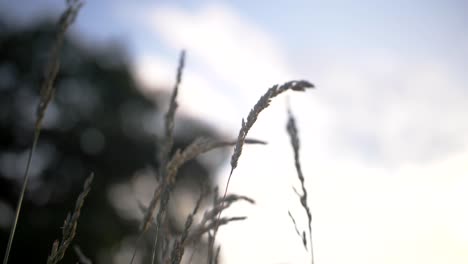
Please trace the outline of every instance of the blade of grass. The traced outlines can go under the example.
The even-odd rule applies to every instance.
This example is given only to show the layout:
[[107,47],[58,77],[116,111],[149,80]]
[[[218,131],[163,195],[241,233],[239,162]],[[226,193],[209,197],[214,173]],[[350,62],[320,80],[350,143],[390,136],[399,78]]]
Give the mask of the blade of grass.
[[62,14],[58,22],[56,38],[52,47],[48,66],[47,67],[46,77],[41,87],[39,104],[37,110],[37,114],[32,145],[28,155],[27,163],[23,177],[23,182],[16,209],[15,216],[11,229],[5,254],[3,264],[8,264],[9,257],[17,226],[25,194],[29,180],[29,172],[32,159],[40,134],[43,119],[47,108],[54,94],[54,84],[60,65],[59,58],[64,39],[65,33],[68,28],[74,21],[83,3],[78,0],[67,0],[67,9]]

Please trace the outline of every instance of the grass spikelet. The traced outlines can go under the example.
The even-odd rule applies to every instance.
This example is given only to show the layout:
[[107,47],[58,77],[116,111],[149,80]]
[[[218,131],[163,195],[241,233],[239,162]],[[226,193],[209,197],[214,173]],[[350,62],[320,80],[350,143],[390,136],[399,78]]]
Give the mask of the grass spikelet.
[[[302,194],[300,194],[296,189],[295,191],[299,198],[302,207],[307,216],[311,257],[311,263],[314,264],[314,259],[312,237],[312,214],[309,206],[307,200],[308,195],[307,190],[305,187],[305,179],[302,170],[300,160],[300,142],[297,128],[295,119],[290,109],[288,109],[287,131],[290,138],[292,149],[293,147],[295,166],[298,178],[301,184]],[[304,247],[307,249],[307,241],[305,238],[305,232],[303,232],[302,239]],[[298,233],[297,226],[295,221],[290,212],[289,214]]]
[[14,220],[12,225],[8,242],[3,262],[3,264],[7,264],[13,241],[23,201],[29,180],[29,171],[32,160],[40,134],[43,119],[45,115],[48,105],[52,99],[55,92],[54,83],[60,67],[60,52],[63,45],[63,41],[65,36],[65,32],[74,21],[83,3],[78,0],[67,0],[67,9],[62,14],[58,22],[56,36],[55,40],[50,52],[50,56],[46,68],[46,75],[41,87],[39,103],[37,109],[33,140],[31,148],[29,152],[24,174],[23,178],[23,182],[17,206]]
[[[179,87],[182,80],[182,75],[185,64],[185,51],[182,49],[179,59],[179,64],[177,68],[176,80],[169,104],[169,108],[165,116],[164,129],[164,138],[158,157],[160,166],[159,169],[159,175],[161,176],[162,182],[160,189],[155,191],[155,195],[150,204],[151,209],[145,214],[144,221],[146,224],[152,217],[152,213],[159,199],[160,207],[157,217],[156,215],[156,230],[153,248],[152,263],[154,263],[156,252],[156,247],[158,240],[160,226],[162,221],[165,216],[168,202],[169,204],[170,189],[167,182],[167,165],[168,157],[173,145],[174,139],[174,123],[175,113],[177,109],[177,95],[179,91]],[[136,248],[132,258],[133,259],[129,262],[132,263],[135,256]],[[143,233],[143,230],[140,235],[140,237]]]
[[244,216],[230,217],[225,217],[221,218],[220,215],[221,212],[231,206],[234,202],[241,201],[245,201],[255,205],[255,201],[249,197],[233,194],[228,195],[220,199],[218,197],[218,190],[219,189],[215,188],[215,194],[213,200],[213,208],[210,210],[205,212],[202,220],[198,228],[191,234],[191,239],[195,241],[201,238],[202,235],[207,234],[208,236],[208,263],[213,264],[218,263],[219,252],[221,246],[215,247],[215,237],[220,226],[226,225],[232,222],[237,221],[241,221],[248,218]]
[[[282,93],[288,90],[297,91],[304,91],[308,88],[314,88],[313,84],[305,80],[300,80],[298,81],[291,81],[287,82],[280,86],[279,85],[275,85],[267,90],[267,91],[258,101],[254,106],[249,113],[247,117],[247,122],[243,118],[242,121],[241,128],[239,132],[236,144],[230,161],[231,167],[230,173],[228,178],[223,197],[226,197],[230,182],[233,172],[238,165],[238,161],[242,153],[243,145],[245,144],[247,135],[249,131],[253,126],[257,119],[259,115],[264,109],[268,107],[272,99]],[[215,229],[214,237],[216,237],[217,230]],[[219,220],[222,211],[220,211],[218,217]]]
[[83,191],[77,198],[74,210],[72,214],[68,214],[65,220],[62,232],[62,239],[59,243],[58,239],[54,241],[51,252],[47,260],[47,264],[55,264],[59,262],[63,257],[65,253],[75,236],[78,222],[84,202],[86,197],[90,191],[94,176],[91,172],[91,174],[86,180],[84,184]]
[[162,186],[160,184],[155,190],[155,191],[148,207],[149,208],[145,208],[145,212],[142,223],[140,226],[140,230],[143,232],[147,230],[153,219],[153,214],[156,207],[158,201],[159,203],[159,199],[161,195]]
[[243,118],[242,122],[234,152],[231,158],[231,171],[230,175],[232,175],[233,170],[237,167],[238,161],[241,154],[246,137],[249,131],[253,126],[257,119],[261,111],[268,107],[272,99],[282,93],[288,90],[299,91],[305,91],[305,89],[314,87],[315,86],[307,81],[303,80],[301,81],[291,81],[284,84],[280,86],[276,85],[270,88],[258,101],[254,106],[247,117],[247,122],[245,122]]
[[160,208],[156,218],[156,229],[154,242],[153,249],[152,259],[152,263],[154,263],[156,252],[156,247],[159,234],[159,229],[162,221],[165,216],[167,207],[169,201],[170,195],[170,189],[168,184],[166,175],[167,173],[167,168],[168,156],[172,148],[173,144],[173,138],[174,122],[175,114],[177,107],[177,103],[176,101],[180,84],[182,80],[182,75],[185,63],[185,52],[186,51],[182,50],[180,55],[178,67],[177,69],[176,80],[169,104],[169,108],[166,114],[165,119],[165,136],[164,140],[159,156],[159,162],[160,166],[159,171],[159,175],[161,175],[162,183],[160,194]]
[[46,111],[48,105],[52,99],[55,91],[54,83],[59,70],[60,64],[60,52],[63,45],[65,34],[70,25],[74,22],[79,11],[83,4],[80,0],[67,0],[67,8],[61,16],[58,22],[57,29],[56,38],[51,50],[50,56],[46,70],[46,76],[45,80],[42,84],[40,92],[40,101],[37,110],[37,117],[35,127],[36,130],[40,130],[42,121]]
[[[195,140],[187,147],[183,150],[177,150],[170,160],[169,154],[173,144],[173,133],[175,112],[177,108],[177,104],[176,100],[180,83],[182,79],[182,74],[185,63],[185,53],[183,50],[180,56],[175,85],[171,97],[170,105],[165,117],[165,139],[162,143],[162,147],[158,157],[160,166],[159,171],[162,181],[160,185],[155,190],[149,205],[145,212],[140,228],[140,235],[137,242],[153,222],[153,214],[159,201],[159,210],[156,219],[156,229],[152,257],[153,263],[156,255],[156,247],[159,235],[159,229],[166,212],[167,207],[170,197],[170,193],[173,186],[178,169],[185,163],[204,153],[213,149],[227,146],[234,145],[236,141],[217,141],[202,137]],[[253,144],[267,144],[260,140],[252,139],[246,139],[246,143]],[[132,263],[135,256],[136,249],[130,262]]]
[[[166,177],[168,184],[172,184],[174,183],[177,172],[182,165],[191,160],[197,157],[202,154],[217,148],[236,145],[236,141],[219,141],[204,137],[200,137],[195,139],[192,143],[183,150],[178,149],[174,154],[167,164]],[[152,222],[152,216],[160,197],[161,193],[162,185],[159,185],[156,189],[152,199],[148,208],[145,213],[141,227],[142,230],[146,230]],[[246,144],[266,144],[266,142],[260,140],[252,139],[246,139]]]
[[174,264],[178,264],[181,262],[185,249],[185,247],[191,226],[192,226],[194,217],[197,213],[201,205],[201,203],[203,199],[208,193],[205,188],[201,192],[199,197],[191,214],[187,217],[184,228],[183,232],[180,239],[176,241],[173,249],[171,255],[171,263]]
[[[237,143],[234,141],[229,142],[225,141],[217,141],[207,138],[201,137],[196,139],[183,151],[178,150],[173,156],[169,162],[167,166],[167,173],[168,179],[172,181],[175,179],[175,175],[178,169],[182,165],[186,162],[195,158],[201,154],[205,153],[209,151],[217,148],[235,145]],[[267,144],[264,142],[259,140],[249,139],[246,143],[253,144]]]
[[175,113],[178,106],[176,99],[178,94],[180,84],[182,80],[182,76],[185,65],[185,52],[183,49],[180,54],[179,60],[176,77],[176,81],[171,96],[168,110],[165,116],[165,136],[160,154],[159,161],[166,161],[173,145],[173,136]]
[[[153,214],[164,190],[168,191],[169,193],[174,183],[177,172],[182,165],[202,154],[214,149],[229,146],[235,145],[236,141],[219,141],[204,137],[200,137],[195,139],[192,143],[183,150],[178,149],[173,155],[171,159],[167,164],[165,173],[166,185],[161,184],[156,188],[149,206],[144,211],[144,216],[140,228],[142,233],[146,231],[150,227],[153,222]],[[255,139],[246,139],[246,144],[266,144],[266,142]],[[133,263],[134,256],[133,256],[130,263]],[[242,200],[246,198],[238,198]]]

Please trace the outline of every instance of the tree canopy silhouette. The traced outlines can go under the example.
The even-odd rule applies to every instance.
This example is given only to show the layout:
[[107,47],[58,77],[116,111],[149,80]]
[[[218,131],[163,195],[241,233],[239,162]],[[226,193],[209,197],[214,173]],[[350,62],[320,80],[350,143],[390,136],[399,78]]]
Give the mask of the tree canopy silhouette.
[[[112,44],[105,48],[91,48],[77,42],[77,36],[66,38],[61,55],[61,66],[56,83],[57,88],[55,96],[47,111],[37,149],[33,157],[30,183],[23,207],[9,263],[31,263],[45,261],[53,240],[59,237],[66,213],[71,209],[86,177],[91,172],[95,172],[95,179],[80,219],[76,241],[87,255],[98,263],[111,263],[112,251],[127,237],[137,235],[138,223],[122,218],[116,211],[108,198],[109,187],[115,184],[128,182],[136,172],[149,166],[156,168],[155,158],[158,148],[155,131],[158,131],[154,116],[165,110],[158,107],[155,100],[145,97],[139,90],[126,62],[123,50]],[[45,22],[21,30],[10,28],[0,21],[0,102],[0,224],[10,221],[8,216],[16,204],[27,154],[32,141],[36,109],[40,87],[48,57],[49,48],[54,40],[53,23]],[[209,184],[212,169],[197,161],[190,162],[179,172],[178,179],[189,179],[189,188],[195,189],[197,184]],[[186,119],[182,125],[191,128],[189,135],[181,137],[176,135],[174,149],[187,145],[194,137],[202,135],[216,138],[216,133],[209,128],[192,120]],[[6,246],[9,230],[8,223],[0,226],[0,237],[1,249]],[[67,253],[65,263],[76,262],[75,254]]]

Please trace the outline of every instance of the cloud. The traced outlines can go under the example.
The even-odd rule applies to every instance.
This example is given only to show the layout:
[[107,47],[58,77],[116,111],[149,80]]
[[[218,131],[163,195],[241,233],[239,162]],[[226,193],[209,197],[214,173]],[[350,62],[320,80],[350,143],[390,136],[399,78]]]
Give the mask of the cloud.
[[[463,88],[462,82],[449,66],[428,58],[424,61],[413,58],[402,58],[397,52],[372,51],[368,54],[337,59],[322,56],[321,74],[312,74],[319,89],[311,96],[306,96],[305,107],[297,107],[305,110],[305,114],[298,113],[306,119],[314,115],[310,123],[325,125],[321,136],[329,138],[328,142],[334,151],[329,155],[346,155],[384,166],[397,167],[406,162],[427,162],[464,149],[468,141],[468,123],[461,121],[468,110],[468,95]],[[193,12],[168,6],[159,7],[151,14],[149,23],[167,45],[173,48],[186,47],[199,70],[200,78],[212,82],[211,94],[224,94],[224,102],[218,106],[230,106],[232,115],[225,119],[240,119],[267,88],[275,83],[280,83],[297,75],[286,62],[286,54],[275,39],[248,19],[241,16],[234,10],[222,5],[206,5]],[[269,109],[282,119],[283,104],[275,110]],[[238,123],[230,123],[235,129]],[[334,118],[330,122],[325,118]],[[205,113],[214,111],[206,109]]]
[[468,141],[468,123],[463,122],[468,111],[468,94],[460,77],[457,73],[457,69],[432,59],[417,60],[383,52],[379,54],[374,54],[355,60],[336,61],[326,63],[324,72],[318,81],[320,89],[317,94],[336,119],[332,133],[336,150],[347,155],[353,153],[370,162],[374,162],[384,166],[397,167],[406,162],[429,162],[466,149]]
[[[319,87],[315,95],[333,121],[323,126],[314,126],[313,118],[308,118],[303,109],[297,112],[304,122],[299,123],[303,137],[303,157],[311,162],[305,162],[304,167],[309,180],[308,186],[312,193],[311,202],[317,201],[314,206],[317,254],[329,263],[354,263],[413,263],[417,262],[436,263],[447,257],[451,263],[465,263],[467,256],[461,249],[466,245],[468,231],[463,224],[467,218],[468,212],[462,201],[468,199],[466,192],[468,167],[466,161],[468,157],[468,125],[465,121],[468,110],[468,95],[459,69],[429,56],[422,60],[387,52],[371,53],[366,56],[355,57],[351,54],[345,58],[323,62],[322,70],[316,81]],[[329,148],[320,147],[320,141],[309,135],[314,135],[329,144]]]
[[329,263],[339,263],[346,259],[351,263],[413,263],[417,262],[436,263],[442,258],[451,256],[451,263],[463,263],[468,258],[458,249],[465,245],[468,238],[466,228],[462,223],[467,220],[468,213],[462,202],[468,198],[464,190],[468,183],[466,179],[468,151],[424,166],[418,165],[405,166],[395,171],[390,171],[383,168],[370,168],[368,164],[337,160],[332,164],[319,164],[306,166],[306,171],[313,183],[309,185],[312,195],[316,244],[318,249],[317,254]]
[[219,87],[226,93],[233,95],[236,99],[241,101],[252,97],[252,91],[261,91],[275,83],[282,82],[291,78],[290,73],[280,49],[267,33],[246,18],[241,16],[232,9],[222,5],[206,5],[194,12],[167,6],[158,7],[150,17],[150,24],[168,46],[178,49],[186,48],[190,57],[195,58],[201,67],[214,79],[220,80],[229,86],[225,88]]
[[[230,100],[228,96],[218,89],[219,84],[188,64],[184,70],[182,83],[179,87],[180,91],[177,99],[179,104],[178,111],[184,115],[188,115],[192,118],[201,120],[209,125],[213,126],[220,132],[226,135],[231,135],[230,131],[238,125],[237,118],[239,114],[235,104]],[[160,89],[164,90],[168,93],[172,91],[175,80],[176,68],[177,59],[170,60],[154,54],[144,54],[139,58],[135,68],[135,73],[138,80],[145,86],[145,90],[150,91],[156,89]]]
[[[137,18],[156,38],[172,50],[179,50],[183,48],[187,50],[187,66],[184,72],[184,79],[179,99],[182,111],[199,117],[225,131],[235,131],[240,125],[240,121],[248,112],[250,108],[265,91],[274,84],[282,83],[291,79],[292,74],[283,57],[282,51],[265,31],[227,6],[221,5],[206,5],[193,12],[171,6],[160,6],[147,10],[143,18]],[[177,59],[162,57],[160,52],[151,51],[140,54],[137,59],[136,70],[138,78],[143,82],[153,87],[161,87],[161,83],[171,87],[176,66],[173,62]]]

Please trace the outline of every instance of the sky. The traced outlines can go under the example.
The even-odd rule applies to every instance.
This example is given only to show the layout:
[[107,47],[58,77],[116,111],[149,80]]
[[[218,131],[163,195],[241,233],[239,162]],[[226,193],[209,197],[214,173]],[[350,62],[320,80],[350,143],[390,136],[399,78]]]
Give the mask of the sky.
[[[146,89],[173,83],[178,54],[182,48],[187,50],[187,61],[179,99],[180,113],[203,120],[229,137],[236,137],[243,118],[263,93],[273,85],[295,79],[305,79],[315,84],[316,90],[279,96],[260,116],[249,136],[270,142],[267,146],[249,146],[245,148],[230,184],[229,191],[249,196],[257,201],[256,205],[238,205],[225,213],[231,215],[247,215],[248,220],[226,226],[219,235],[224,263],[306,263],[309,256],[304,250],[288,216],[288,209],[295,215],[300,229],[307,229],[306,217],[291,187],[299,188],[291,149],[285,128],[287,100],[296,117],[301,141],[301,158],[313,216],[313,237],[315,264],[348,263],[372,264],[377,263],[468,263],[468,105],[468,56],[467,3],[461,0],[443,1],[276,1],[87,1],[72,30],[83,35],[85,42],[104,44],[110,40],[122,41],[128,48],[135,75]],[[65,7],[61,0],[31,1],[21,0],[1,3],[26,24],[46,12],[57,14]],[[227,161],[218,173],[220,186],[225,186],[230,167]]]

